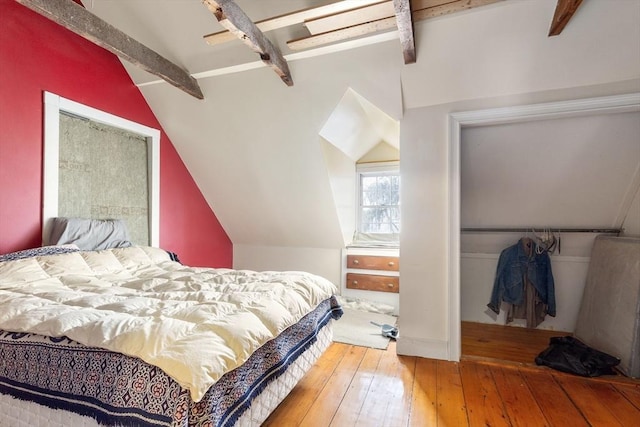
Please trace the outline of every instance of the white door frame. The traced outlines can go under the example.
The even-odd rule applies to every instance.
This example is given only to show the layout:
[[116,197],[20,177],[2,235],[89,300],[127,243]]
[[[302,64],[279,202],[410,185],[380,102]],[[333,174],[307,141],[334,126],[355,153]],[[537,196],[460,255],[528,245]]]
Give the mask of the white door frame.
[[640,93],[539,104],[452,113],[449,116],[449,220],[448,264],[449,286],[448,350],[449,360],[460,360],[461,346],[460,326],[461,322],[460,307],[460,175],[461,128],[465,127],[482,126],[531,121],[554,118],[610,113],[618,113],[636,111],[640,111]]

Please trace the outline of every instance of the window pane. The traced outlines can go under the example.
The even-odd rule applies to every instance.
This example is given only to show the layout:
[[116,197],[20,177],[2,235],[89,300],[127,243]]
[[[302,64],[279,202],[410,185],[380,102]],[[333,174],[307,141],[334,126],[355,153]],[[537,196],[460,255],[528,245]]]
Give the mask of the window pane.
[[377,198],[377,193],[374,191],[365,191],[363,194],[363,200],[362,202],[363,206],[369,206],[374,205]]
[[362,187],[363,191],[368,191],[375,190],[376,186],[376,177],[374,176],[363,176],[362,179]]
[[377,173],[369,175],[360,174],[360,197],[361,203],[359,231],[367,233],[398,233],[400,230],[400,207],[399,203],[400,187],[400,175],[396,172],[390,173]]

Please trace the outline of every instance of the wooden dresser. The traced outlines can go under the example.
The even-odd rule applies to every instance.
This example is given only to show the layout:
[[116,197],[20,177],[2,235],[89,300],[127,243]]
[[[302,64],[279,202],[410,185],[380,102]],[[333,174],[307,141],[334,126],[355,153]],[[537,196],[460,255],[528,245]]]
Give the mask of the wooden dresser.
[[356,254],[351,254],[347,256],[346,288],[353,289],[397,293],[399,292],[399,256],[393,256],[364,255]]
[[393,307],[395,316],[399,314],[399,248],[376,248],[350,247],[343,250],[342,255],[341,296],[348,298],[353,298],[385,304]]

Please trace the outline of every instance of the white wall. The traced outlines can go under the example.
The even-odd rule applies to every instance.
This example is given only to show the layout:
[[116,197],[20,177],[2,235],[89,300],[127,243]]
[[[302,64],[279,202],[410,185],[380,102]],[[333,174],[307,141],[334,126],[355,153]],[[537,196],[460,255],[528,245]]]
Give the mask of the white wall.
[[340,249],[324,249],[312,248],[260,246],[246,245],[234,245],[234,269],[247,269],[259,271],[306,271],[323,277],[334,283],[339,291],[341,280],[341,270],[342,262]]
[[323,152],[332,190],[335,207],[343,237],[343,246],[351,242],[356,228],[356,209],[355,205],[357,184],[356,179],[356,171],[355,162],[351,159],[343,152],[332,144],[326,141],[322,141]]
[[[489,310],[491,314],[487,313],[487,304],[492,291],[499,254],[462,253],[460,261],[461,315],[461,320],[474,322],[505,325],[505,307],[497,317]],[[555,295],[557,303],[557,313],[556,317],[547,316],[544,322],[539,325],[540,329],[556,330],[570,332],[574,331],[586,280],[589,263],[589,257],[554,256],[552,258],[552,269],[555,285]],[[521,320],[515,320],[512,325],[519,326],[524,326],[525,322]]]
[[343,248],[344,241],[335,205],[319,132],[349,87],[376,105],[391,117],[398,118],[402,111],[399,69],[403,59],[397,42],[290,63],[295,80],[294,87],[286,87],[270,69],[266,68],[199,81],[206,97],[205,101],[199,101],[187,95],[175,97],[176,89],[168,85],[144,86],[142,91],[168,133],[204,195],[235,245],[289,247]]
[[407,109],[458,101],[593,85],[638,78],[640,39],[640,6],[638,0],[619,0],[591,1],[583,3],[560,36],[547,37],[557,0],[508,0],[466,12],[425,21],[416,25],[417,64],[402,68],[403,103]]
[[[141,90],[187,165],[195,180],[234,244],[234,267],[261,270],[293,269],[310,271],[324,276],[340,286],[340,251],[353,233],[341,230],[341,217],[348,228],[348,207],[335,205],[352,191],[350,182],[331,181],[329,170],[335,167],[343,175],[345,164],[329,151],[330,165],[326,163],[327,146],[318,134],[347,89],[351,88],[393,118],[398,119],[402,114],[400,79],[402,56],[398,40],[355,50],[289,63],[295,82],[294,87],[286,87],[269,68],[265,68],[198,81],[207,99],[198,101],[168,85],[143,86]],[[341,196],[334,199],[335,188]]]
[[[620,228],[640,183],[640,162],[640,111],[547,119],[515,123],[467,127],[462,129],[460,146],[461,192],[461,227],[475,227],[572,228]],[[590,254],[590,244],[585,255]]]
[[[617,93],[631,92],[640,85],[640,79],[636,81],[537,93],[518,96],[460,102],[451,104],[407,110],[402,125],[401,139],[403,159],[401,163],[401,173],[403,181],[403,232],[401,236],[401,249],[403,290],[400,296],[400,326],[404,332],[398,342],[398,352],[405,354],[413,354],[431,357],[447,358],[449,353],[448,330],[459,326],[448,324],[449,291],[448,260],[447,254],[449,250],[448,231],[449,200],[448,187],[448,114],[457,111],[470,111],[490,108],[528,104],[533,99],[538,102],[601,96]],[[585,257],[588,253],[582,250],[589,246],[588,241],[594,239],[592,235],[580,235],[564,241],[564,249],[574,249],[574,255]],[[490,253],[496,253],[496,240],[487,241],[477,240],[473,242],[472,247],[482,247]],[[507,246],[508,235],[502,235],[503,243],[497,246],[503,248]],[[407,233],[407,229],[420,232]]]

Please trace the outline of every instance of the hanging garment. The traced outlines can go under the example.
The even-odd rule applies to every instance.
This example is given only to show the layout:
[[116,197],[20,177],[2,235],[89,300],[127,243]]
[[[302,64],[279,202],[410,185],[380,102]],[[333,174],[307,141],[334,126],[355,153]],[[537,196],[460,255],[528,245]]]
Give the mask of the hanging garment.
[[534,286],[525,274],[523,277],[524,289],[524,299],[522,303],[518,305],[514,304],[510,304],[507,311],[506,320],[506,324],[513,322],[514,319],[526,319],[526,327],[534,328],[544,321],[547,311],[547,306],[540,298]]
[[531,239],[521,238],[518,243],[503,250],[499,258],[493,289],[488,307],[497,314],[499,314],[501,302],[506,302],[512,305],[507,314],[507,323],[516,318],[527,319],[527,327],[535,327],[544,320],[545,315],[556,316],[556,310],[554,284],[549,255],[545,252],[538,254],[535,249],[535,244]]

